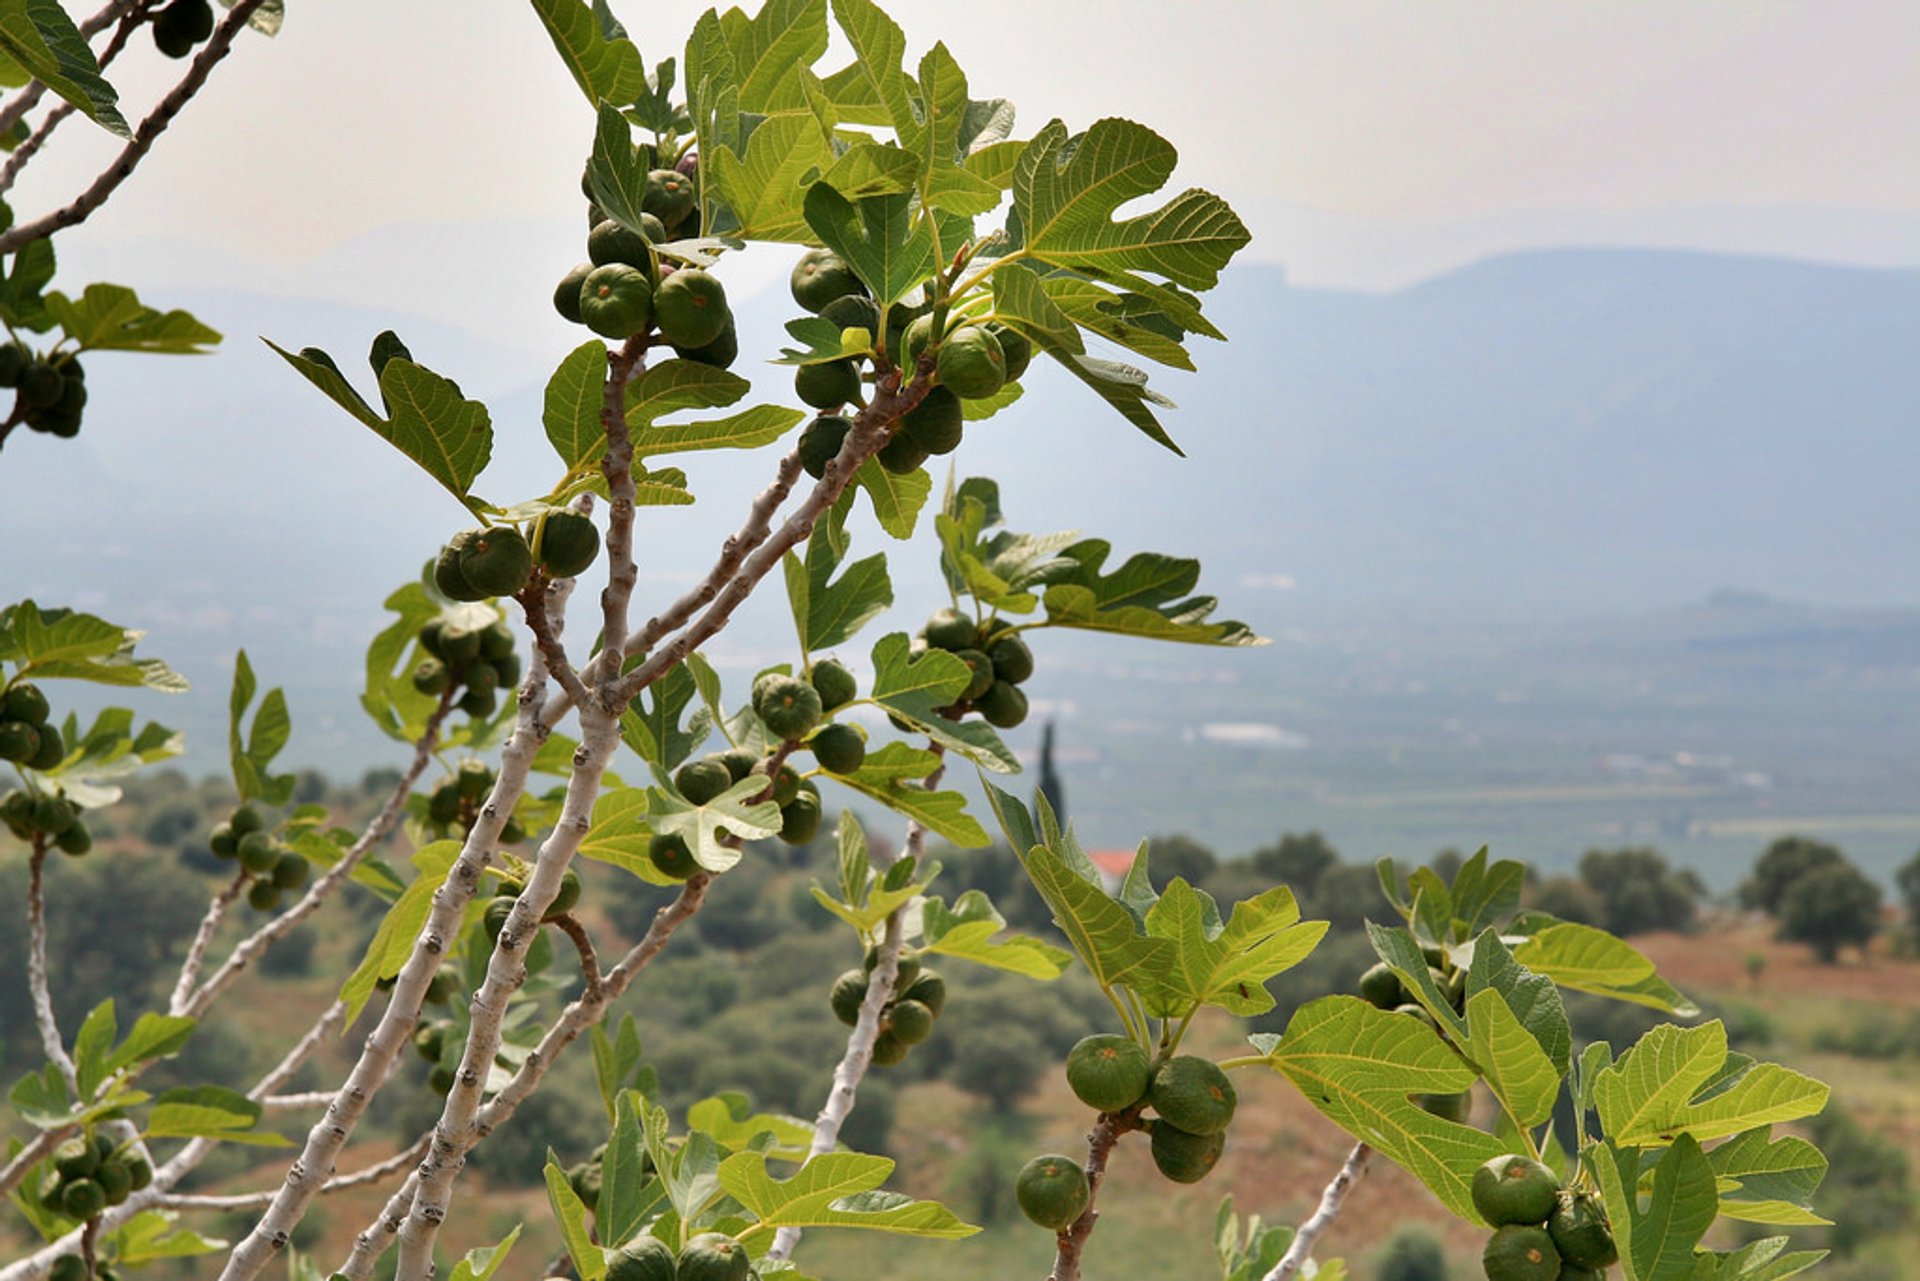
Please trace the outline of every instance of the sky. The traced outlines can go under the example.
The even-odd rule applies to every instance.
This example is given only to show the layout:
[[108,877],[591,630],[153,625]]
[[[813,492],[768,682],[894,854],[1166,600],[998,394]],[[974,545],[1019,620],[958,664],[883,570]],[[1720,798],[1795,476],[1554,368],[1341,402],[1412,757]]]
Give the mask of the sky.
[[[1920,265],[1920,7],[1907,0],[1632,0],[1540,4],[1537,0],[1197,0],[1174,11],[1162,0],[893,0],[913,55],[944,37],[980,95],[1013,97],[1026,132],[1056,115],[1077,126],[1111,113],[1150,123],[1181,149],[1176,183],[1219,190],[1255,232],[1249,256],[1284,266],[1295,284],[1375,290],[1396,288],[1495,252],[1561,244],[1640,244],[1777,254],[1868,265]],[[519,244],[574,236],[576,178],[592,118],[528,5],[461,0],[331,0],[296,4],[278,40],[247,39],[107,211],[66,239],[69,258],[162,285],[188,280],[405,304],[429,314],[471,317],[493,300],[470,280],[451,283],[427,242],[474,256],[483,275]],[[55,148],[24,179],[14,203],[24,217],[70,189],[110,152],[105,135]],[[650,61],[676,52],[700,6],[683,0],[614,1]],[[113,68],[131,117],[145,110],[174,65],[144,56]]]

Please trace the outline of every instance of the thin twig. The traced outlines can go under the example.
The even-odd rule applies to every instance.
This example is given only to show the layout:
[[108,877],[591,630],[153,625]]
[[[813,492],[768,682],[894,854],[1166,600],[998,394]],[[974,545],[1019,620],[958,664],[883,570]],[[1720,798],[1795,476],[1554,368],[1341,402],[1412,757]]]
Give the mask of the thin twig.
[[[428,1136],[423,1135],[406,1149],[382,1161],[349,1174],[336,1176],[326,1181],[318,1190],[319,1195],[327,1195],[381,1182],[416,1163],[424,1153],[429,1142]],[[168,1194],[158,1200],[155,1207],[164,1210],[202,1210],[231,1211],[260,1209],[270,1204],[275,1194],[274,1189],[251,1193],[227,1195]]]
[[28,910],[29,932],[28,978],[35,1015],[44,1054],[59,1070],[73,1096],[77,1098],[80,1092],[75,1066],[65,1046],[51,999],[46,952],[47,942],[43,877],[44,862],[49,851],[48,839],[42,834],[36,834],[32,843]]
[[43,1159],[77,1127],[65,1127],[57,1130],[41,1131],[9,1161],[0,1170],[0,1196],[4,1196],[22,1181],[27,1173]]
[[[584,994],[568,1006],[503,1089],[479,1112],[475,1128],[484,1138],[511,1118],[521,1103],[535,1091],[559,1056],[585,1031],[601,1022],[610,1006],[665,947],[676,930],[700,910],[713,878],[704,870],[689,878],[673,902],[660,909],[646,935],[604,976],[596,999]],[[380,1257],[403,1226],[418,1189],[418,1172],[388,1201],[374,1221],[358,1235],[350,1255],[338,1272],[351,1281],[367,1281]]]
[[[872,1063],[873,1050],[879,1035],[882,1010],[895,993],[902,940],[902,920],[899,908],[888,915],[876,964],[844,1052],[835,1070],[828,1098],[816,1118],[807,1160],[832,1152],[838,1145],[840,1131],[857,1103],[857,1092]],[[904,849],[896,856],[869,843],[869,858],[880,875],[903,857],[921,857],[927,831],[918,821],[909,823]],[[801,1228],[789,1226],[779,1229],[766,1257],[775,1261],[788,1261],[801,1239]],[[936,789],[944,772],[943,762],[920,785],[929,792]]]
[[177,981],[169,1001],[169,1010],[177,1013],[184,1010],[190,1001],[194,988],[198,982],[208,948],[230,908],[246,890],[251,875],[242,867],[236,871],[232,879],[212,897],[182,963]]
[[[233,41],[263,0],[239,0],[214,31],[180,81],[154,107],[110,166],[68,204],[37,219],[17,224],[0,236],[0,255],[15,253],[26,244],[82,222],[102,205],[132,173],[173,120],[207,81],[214,67],[228,54]],[[11,123],[0,118],[0,127],[11,127]]]
[[[13,150],[0,170],[0,193],[10,189],[23,169],[42,148],[51,134],[77,110],[72,103],[63,100],[53,107],[34,131]],[[128,37],[145,22],[144,0],[139,0],[120,21],[112,37],[98,57],[98,64],[103,72],[125,47]]]
[[328,1106],[335,1097],[335,1091],[313,1091],[301,1093],[272,1095],[258,1101],[263,1110],[269,1112],[281,1112],[305,1110]]
[[1325,1187],[1319,1205],[1311,1217],[1301,1225],[1284,1255],[1261,1281],[1289,1281],[1297,1275],[1310,1257],[1319,1237],[1331,1226],[1353,1186],[1364,1174],[1372,1150],[1365,1143],[1356,1143],[1334,1177]]
[[1120,1112],[1100,1113],[1088,1138],[1089,1155],[1085,1171],[1089,1188],[1089,1205],[1075,1222],[1058,1234],[1055,1261],[1048,1281],[1079,1281],[1083,1251],[1098,1219],[1097,1198],[1112,1151],[1125,1134],[1142,1128],[1140,1123],[1141,1103]]
[[393,1063],[410,1042],[428,986],[459,929],[464,909],[477,890],[513,806],[523,792],[532,761],[551,730],[538,716],[546,685],[545,665],[536,651],[519,695],[516,725],[504,748],[495,784],[444,883],[436,891],[414,947],[397,976],[385,1011],[325,1115],[313,1128],[272,1204],[229,1256],[221,1274],[222,1281],[251,1281],[286,1244],[372,1098],[390,1077]]
[[602,981],[597,954],[583,923],[570,914],[563,914],[550,922],[567,935],[579,955],[585,994],[596,994]]
[[389,794],[380,811],[335,864],[313,882],[301,898],[240,943],[210,978],[182,1005],[177,988],[171,1012],[199,1018],[252,961],[319,909],[328,897],[347,880],[366,855],[385,838],[404,813],[413,787],[431,760],[444,721],[453,708],[453,690],[444,691],[416,743],[414,757]]

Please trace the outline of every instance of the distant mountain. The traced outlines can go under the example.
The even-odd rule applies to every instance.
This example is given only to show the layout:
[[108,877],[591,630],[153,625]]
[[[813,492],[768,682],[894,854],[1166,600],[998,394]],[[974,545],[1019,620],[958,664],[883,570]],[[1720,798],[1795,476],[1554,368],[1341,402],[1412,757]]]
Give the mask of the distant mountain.
[[[1018,408],[970,430],[961,465],[1003,479],[1004,504],[1016,527],[1077,526],[1113,540],[1118,555],[1143,547],[1201,555],[1226,612],[1265,630],[1355,616],[1445,620],[1566,620],[1668,608],[1732,584],[1784,598],[1871,608],[1920,605],[1920,506],[1911,497],[1920,444],[1920,272],[1842,268],[1766,259],[1608,249],[1506,255],[1385,296],[1289,287],[1275,268],[1231,271],[1210,308],[1231,343],[1196,342],[1200,374],[1157,379],[1182,405],[1166,422],[1190,457],[1175,460],[1044,366]],[[198,360],[101,357],[92,363],[93,410],[77,443],[22,439],[0,458],[0,533],[12,553],[0,558],[0,595],[67,600],[142,626],[201,683],[222,684],[232,649],[245,643],[317,717],[334,722],[327,757],[365,740],[349,707],[365,638],[381,623],[378,602],[464,520],[453,500],[305,385],[253,336],[330,347],[351,371],[374,332],[395,325],[420,357],[490,403],[499,435],[482,491],[506,500],[545,487],[553,464],[537,424],[545,376],[580,335],[543,314],[520,347],[505,347],[443,325],[294,297],[168,293],[230,335],[220,355]],[[690,459],[699,505],[642,517],[642,592],[671,592],[716,547],[768,466],[715,454]],[[772,352],[791,306],[777,286],[738,300],[744,332],[765,335],[740,368]],[[723,646],[744,664],[785,641],[777,596],[744,616]],[[912,616],[937,588],[925,539],[895,565],[903,611]],[[769,370],[765,395],[783,398],[785,375]],[[885,541],[864,522],[855,534],[866,549]]]

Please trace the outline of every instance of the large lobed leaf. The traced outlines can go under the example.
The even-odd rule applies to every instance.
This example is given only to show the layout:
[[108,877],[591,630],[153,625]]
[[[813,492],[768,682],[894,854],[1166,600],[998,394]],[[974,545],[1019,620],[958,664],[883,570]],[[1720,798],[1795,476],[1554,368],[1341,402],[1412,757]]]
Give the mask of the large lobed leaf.
[[932,1239],[960,1239],[979,1232],[942,1205],[879,1190],[895,1166],[889,1158],[850,1152],[829,1153],[813,1158],[788,1180],[776,1180],[767,1169],[767,1156],[754,1152],[739,1152],[719,1163],[719,1185],[758,1222],[740,1238],[750,1246],[782,1227],[813,1228],[858,1228]]
[[1150,975],[1138,985],[1150,1013],[1160,1017],[1183,1017],[1199,1004],[1217,1005],[1240,1017],[1269,1011],[1276,1004],[1264,984],[1309,956],[1329,927],[1325,921],[1303,922],[1292,891],[1281,885],[1236,904],[1229,920],[1223,924],[1212,898],[1176,876],[1145,915],[1146,935],[1173,944],[1166,968]]
[[1748,1064],[1729,1058],[1725,1026],[1716,1020],[1688,1029],[1665,1023],[1653,1028],[1593,1081],[1593,1099],[1606,1137],[1616,1145],[1643,1145],[1672,1142],[1683,1135],[1701,1141],[1733,1135],[1762,1125],[1800,1119],[1820,1112],[1830,1093],[1826,1085],[1775,1063]]
[[1240,621],[1207,621],[1218,602],[1214,597],[1189,595],[1197,583],[1200,570],[1199,560],[1152,553],[1137,553],[1112,572],[1102,572],[1112,547],[1105,540],[1087,539],[1059,550],[1063,565],[1047,573],[1044,598],[1049,624],[1167,641],[1224,646],[1254,646],[1268,643]]
[[132,137],[132,130],[117,108],[117,90],[101,76],[99,64],[78,27],[57,0],[0,0],[0,48],[27,72],[99,125],[122,138]]
[[1507,1149],[1494,1135],[1429,1114],[1410,1100],[1413,1094],[1453,1094],[1469,1087],[1477,1076],[1423,1021],[1379,1009],[1356,997],[1331,996],[1304,1005],[1291,1019],[1283,1036],[1254,1038],[1273,1068],[1284,1075],[1328,1118],[1420,1179],[1457,1216],[1478,1222],[1470,1194],[1471,1176],[1482,1163]]

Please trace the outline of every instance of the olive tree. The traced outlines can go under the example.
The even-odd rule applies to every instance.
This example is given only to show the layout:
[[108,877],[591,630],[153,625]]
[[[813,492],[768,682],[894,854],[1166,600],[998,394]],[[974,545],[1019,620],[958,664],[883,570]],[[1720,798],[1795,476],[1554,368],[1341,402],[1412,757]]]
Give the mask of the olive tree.
[[[1241,1097],[1291,1087],[1355,1143],[1297,1228],[1221,1212],[1215,1234],[1223,1276],[1272,1281],[1300,1275],[1371,1160],[1403,1166],[1451,1213],[1487,1228],[1490,1277],[1784,1278],[1818,1261],[1775,1235],[1723,1253],[1702,1245],[1715,1219],[1802,1223],[1824,1162],[1806,1142],[1770,1130],[1821,1109],[1827,1088],[1786,1068],[1729,1055],[1722,1025],[1660,1023],[1632,1046],[1574,1045],[1561,993],[1590,992],[1688,1020],[1698,1012],[1637,950],[1600,930],[1520,909],[1524,867],[1480,853],[1440,871],[1380,865],[1365,935],[1379,963],[1225,1058],[1197,1053],[1195,1020],[1271,1011],[1270,983],[1309,956],[1327,930],[1278,882],[1224,905],[1180,876],[1154,881],[1147,849],[1111,892],[1042,792],[1030,806],[1004,784],[1018,766],[999,733],[1023,721],[1054,630],[1083,629],[1150,642],[1247,647],[1261,638],[1217,614],[1194,560],[1030,528],[987,478],[929,473],[982,418],[1017,413],[1026,380],[1065,379],[1175,456],[1161,397],[1134,361],[1188,369],[1193,339],[1221,340],[1204,300],[1249,235],[1223,199],[1199,189],[1166,194],[1176,149],[1146,126],[1118,117],[1019,130],[1011,101],[979,96],[944,44],[909,59],[907,34],[869,0],[785,0],[701,17],[679,57],[649,64],[605,2],[532,0],[532,10],[581,91],[582,188],[552,198],[587,211],[581,264],[554,263],[556,310],[592,333],[553,370],[538,423],[501,423],[389,332],[370,337],[367,369],[277,335],[288,369],[445,488],[449,537],[419,575],[386,597],[391,623],[370,641],[362,700],[401,766],[371,821],[345,828],[273,764],[293,733],[285,699],[239,655],[229,699],[235,808],[206,838],[228,875],[194,930],[165,1004],[128,1021],[106,1000],[70,1029],[54,1015],[44,883],[90,851],[89,817],[116,800],[115,778],[179,750],[174,734],[115,709],[84,726],[57,705],[63,680],[174,694],[185,683],[125,628],[54,602],[19,601],[0,615],[0,752],[19,776],[0,813],[26,854],[27,975],[45,1064],[8,1095],[28,1138],[5,1158],[0,1187],[38,1242],[0,1265],[0,1281],[122,1275],[163,1257],[210,1255],[205,1274],[244,1281],[277,1264],[321,1196],[378,1187],[386,1202],[333,1261],[295,1260],[295,1276],[433,1276],[443,1228],[475,1208],[461,1175],[584,1039],[598,1085],[605,1142],[591,1161],[544,1171],[569,1268],[588,1280],[799,1278],[804,1233],[841,1228],[955,1241],[978,1230],[947,1207],[888,1188],[893,1162],[849,1147],[862,1087],[928,1037],[950,1002],[941,969],[975,964],[1042,983],[1083,967],[1110,1020],[1066,1054],[1065,1082],[1089,1111],[1085,1152],[1035,1154],[1012,1180],[1025,1216],[1054,1235],[1052,1281],[1086,1276],[1110,1165],[1139,1158],[1175,1184],[1206,1180],[1227,1148]],[[830,841],[833,868],[812,898],[838,926],[846,969],[818,999],[840,1054],[814,1065],[819,1106],[811,1122],[764,1112],[725,1092],[675,1112],[622,1004],[647,1000],[648,971],[701,914],[713,885],[785,842]],[[321,910],[377,928],[330,1000],[259,1078],[143,1090],[147,1071],[214,1026],[247,1026],[235,979]],[[114,6],[120,25],[74,28],[49,0],[16,0],[0,36],[31,78],[4,110],[47,93],[109,125],[98,69],[144,23],[164,53],[194,48],[202,0]],[[211,339],[192,321],[103,295],[94,309],[41,291],[61,213],[7,231],[10,326],[65,335],[45,362],[65,388],[74,353],[141,336],[158,349]],[[677,454],[733,450],[766,484],[679,598],[641,593],[635,512],[692,501]],[[942,892],[928,841],[986,848],[997,827],[1056,932],[1024,936],[980,890]],[[794,654],[731,691],[703,653],[751,594],[772,587],[791,604]],[[741,254],[781,256],[797,311],[771,369],[738,358],[782,341],[736,329],[725,280]],[[881,624],[896,597],[881,541],[933,525],[946,592],[915,633]],[[361,1124],[383,1088],[415,1071],[443,1095],[438,1117],[396,1155],[366,1156]],[[604,953],[580,907],[608,876],[647,881],[662,901],[639,940]],[[201,1179],[223,1146],[265,1143],[303,1113],[314,1116],[270,1186],[214,1195]],[[486,497],[475,490],[497,431],[542,431],[556,456],[550,485]],[[372,1027],[330,1089],[288,1089],[320,1044],[362,1019]],[[194,58],[200,78],[265,3],[241,0]],[[519,1234],[449,1264],[459,1278],[494,1276]],[[50,375],[21,373],[16,414],[44,413]],[[1562,1098],[1574,1100],[1575,1144],[1560,1147],[1549,1122]],[[985,812],[945,781],[960,769],[981,775]],[[239,1212],[251,1226],[224,1242],[202,1216]],[[214,945],[243,902],[256,915],[236,945]]]

